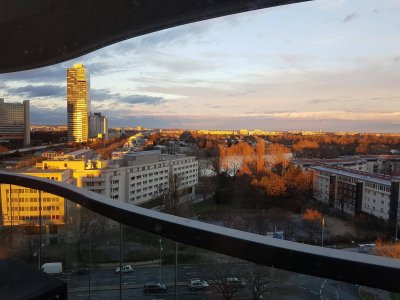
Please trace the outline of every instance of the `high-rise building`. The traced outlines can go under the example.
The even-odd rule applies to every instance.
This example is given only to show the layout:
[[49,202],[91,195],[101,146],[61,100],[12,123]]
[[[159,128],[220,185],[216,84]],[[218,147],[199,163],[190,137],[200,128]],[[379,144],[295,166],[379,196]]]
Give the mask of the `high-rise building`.
[[81,64],[74,64],[73,68],[67,68],[67,102],[68,124],[68,141],[77,142],[87,142],[89,137],[89,118],[91,102],[90,101],[90,76],[88,70]]
[[89,137],[91,138],[95,138],[101,136],[101,138],[108,139],[108,125],[107,118],[106,116],[102,116],[101,113],[94,113],[89,116],[89,133],[90,131]]
[[23,141],[24,146],[28,146],[30,143],[30,111],[29,100],[26,100],[21,103],[5,103],[4,99],[0,98],[0,140],[19,140]]

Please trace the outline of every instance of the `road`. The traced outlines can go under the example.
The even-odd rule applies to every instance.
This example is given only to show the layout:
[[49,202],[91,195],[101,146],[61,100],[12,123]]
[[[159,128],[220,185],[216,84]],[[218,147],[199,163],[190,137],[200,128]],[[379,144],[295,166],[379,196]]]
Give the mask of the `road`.
[[[351,300],[360,299],[358,292],[358,286],[351,284],[310,276],[282,271],[286,274],[285,279],[277,281],[272,281],[268,284],[269,288],[269,292],[268,299],[281,299],[285,300],[302,299],[335,300],[342,299]],[[136,267],[134,272],[130,273],[122,273],[121,290],[122,299],[175,299],[175,289],[174,285],[175,281],[175,267],[170,265],[166,266],[162,266],[161,281],[166,283],[168,287],[166,295],[145,295],[143,292],[143,286],[145,282],[154,281],[159,281],[160,273],[160,269],[158,265]],[[199,291],[190,291],[188,288],[188,279],[196,277],[206,280],[210,270],[210,265],[179,265],[178,270],[177,291],[178,295],[177,299],[199,300],[208,299],[221,299],[220,295],[215,292],[211,287],[207,290]],[[119,299],[120,275],[115,273],[115,268],[107,267],[109,268],[92,268],[90,287],[90,299]],[[69,299],[78,299],[80,300],[89,299],[89,275],[75,275],[70,274],[61,277],[68,282]],[[241,288],[235,296],[236,299],[244,298],[249,299],[250,295],[247,288]],[[234,271],[235,273],[240,271],[239,264]]]

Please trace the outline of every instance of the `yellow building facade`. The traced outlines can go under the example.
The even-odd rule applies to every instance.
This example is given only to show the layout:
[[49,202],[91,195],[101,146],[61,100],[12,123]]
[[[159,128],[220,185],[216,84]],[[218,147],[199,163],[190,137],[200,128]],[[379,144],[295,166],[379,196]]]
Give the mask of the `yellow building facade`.
[[90,75],[86,68],[81,64],[74,64],[73,68],[67,68],[67,104],[68,126],[68,141],[73,142],[87,142],[89,138],[89,119],[91,103],[90,98]]
[[[13,185],[3,184],[0,185],[1,203],[3,225],[7,226],[26,225],[38,225],[39,217],[42,219],[42,225],[50,224],[55,225],[60,225],[64,224],[65,203],[64,198],[45,192]],[[57,181],[68,182],[71,180],[70,171],[66,170],[61,171],[44,171],[28,170],[25,172],[20,172],[23,174],[45,178]]]

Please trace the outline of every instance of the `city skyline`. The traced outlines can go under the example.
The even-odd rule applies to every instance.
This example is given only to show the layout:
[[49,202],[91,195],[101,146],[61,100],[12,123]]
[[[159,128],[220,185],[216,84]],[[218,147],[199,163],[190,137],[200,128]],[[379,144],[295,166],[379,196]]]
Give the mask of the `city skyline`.
[[399,1],[389,0],[384,2],[335,0],[331,1],[315,1],[240,14],[177,27],[119,43],[67,62],[36,70],[0,75],[0,96],[10,101],[31,100],[31,123],[66,124],[67,116],[66,102],[65,69],[75,63],[83,63],[92,75],[92,111],[101,111],[108,116],[111,126],[137,126],[160,128],[226,129],[257,128],[268,130],[303,130],[346,131],[399,132],[400,116],[400,89],[397,82],[400,77],[400,58],[397,52],[400,47]]

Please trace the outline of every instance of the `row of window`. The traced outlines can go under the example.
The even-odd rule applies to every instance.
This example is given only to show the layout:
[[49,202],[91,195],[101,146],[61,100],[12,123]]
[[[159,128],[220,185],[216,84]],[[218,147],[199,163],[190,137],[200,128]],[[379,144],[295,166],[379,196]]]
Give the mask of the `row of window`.
[[[16,188],[12,188],[11,191],[13,193],[37,193],[38,191],[34,189],[26,189]],[[6,194],[9,194],[10,190],[8,189],[6,189]]]
[[166,163],[160,163],[156,164],[148,165],[144,166],[140,166],[135,168],[132,168],[128,171],[131,173],[143,171],[147,170],[160,168],[162,167],[166,167]]
[[[6,215],[5,220],[11,221],[11,220],[15,221],[22,220],[38,220],[39,218],[40,217],[36,215],[34,216],[7,216]],[[46,215],[42,216],[42,219],[55,220],[61,219],[60,215]]]
[[[38,198],[32,197],[29,198],[25,197],[21,197],[19,198],[11,198],[11,201],[14,202],[38,202]],[[42,202],[59,202],[61,198],[53,197],[54,198],[48,197],[44,197],[43,199],[42,197]],[[7,201],[8,202],[10,202],[10,198],[8,196]]]

